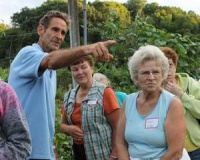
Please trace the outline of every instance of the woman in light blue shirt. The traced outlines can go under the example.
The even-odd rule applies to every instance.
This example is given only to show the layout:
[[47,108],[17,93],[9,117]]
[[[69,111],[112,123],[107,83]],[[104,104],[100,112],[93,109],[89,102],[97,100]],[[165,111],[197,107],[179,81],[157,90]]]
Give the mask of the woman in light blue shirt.
[[184,141],[186,130],[186,125],[184,117],[182,102],[172,94],[165,90],[161,86],[163,81],[166,77],[169,66],[168,64],[168,60],[160,49],[154,46],[149,45],[139,48],[133,55],[128,62],[128,66],[131,77],[135,85],[139,87],[141,91],[128,95],[122,108],[121,115],[119,122],[117,134],[117,139],[118,159],[129,160],[158,160],[156,159],[165,160],[178,160],[182,157],[182,153],[184,145]]

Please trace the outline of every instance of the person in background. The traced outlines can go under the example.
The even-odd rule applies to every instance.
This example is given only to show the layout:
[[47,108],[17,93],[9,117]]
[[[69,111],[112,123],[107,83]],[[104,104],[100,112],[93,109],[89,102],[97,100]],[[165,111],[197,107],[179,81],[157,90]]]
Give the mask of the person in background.
[[[111,85],[110,81],[107,76],[101,73],[94,73],[93,77],[95,80],[104,84],[111,87]],[[127,95],[125,92],[117,91],[115,91],[115,94],[117,98],[118,102],[120,106],[121,107]]]
[[37,31],[39,38],[38,42],[28,46],[26,46],[19,51],[12,63],[10,67],[10,72],[8,80],[15,90],[18,96],[26,115],[30,129],[32,144],[32,152],[29,159],[42,159],[55,160],[53,140],[55,129],[55,109],[56,83],[56,70],[60,68],[66,67],[82,56],[91,55],[95,57],[97,61],[110,61],[113,57],[106,48],[115,43],[115,41],[111,40],[105,41],[83,46],[79,46],[71,49],[60,49],[70,25],[70,20],[67,14],[53,10],[47,12],[40,20],[37,27]]
[[160,47],[161,50],[165,55],[168,59],[169,65],[169,69],[167,79],[163,82],[163,87],[170,92],[180,99],[182,103],[184,108],[184,112],[187,124],[187,132],[185,142],[185,147],[188,152],[191,159],[192,160],[200,160],[200,126],[199,122],[200,118],[200,83],[191,77],[186,73],[176,73],[177,64],[178,60],[178,56],[176,52],[171,48],[167,47]]
[[24,160],[30,155],[31,151],[31,142],[29,130],[25,115],[15,92],[11,86],[5,82],[4,82],[0,80],[0,160]]
[[128,95],[121,110],[120,118],[117,133],[117,143],[118,159],[121,160],[142,160],[146,159],[157,160],[180,160],[182,156],[183,151],[186,128],[182,103],[179,99],[172,94],[161,87],[163,81],[167,76],[169,64],[167,59],[161,50],[157,46],[146,45],[148,46],[143,46],[137,50],[129,60],[128,67],[131,77],[135,85],[139,86],[140,91]]
[[93,58],[90,56],[85,56],[73,63],[70,67],[71,72],[73,77],[75,81],[78,85],[73,89],[66,93],[64,97],[64,108],[65,114],[63,115],[61,127],[62,132],[66,134],[71,136],[73,140],[73,154],[75,160],[112,160],[117,159],[116,144],[116,130],[119,117],[119,106],[115,95],[112,89],[97,81],[93,79],[94,65]]

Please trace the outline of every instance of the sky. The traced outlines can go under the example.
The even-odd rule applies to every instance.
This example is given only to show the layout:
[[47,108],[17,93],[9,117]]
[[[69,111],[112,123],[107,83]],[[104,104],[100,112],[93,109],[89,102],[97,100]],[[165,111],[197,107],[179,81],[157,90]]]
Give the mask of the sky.
[[[0,8],[1,6],[0,13],[0,23],[8,24],[9,26],[10,22],[10,18],[14,13],[19,12],[20,12],[22,8],[26,7],[30,8],[34,8],[39,6],[47,0],[12,0],[4,1],[6,0],[1,0],[0,3]],[[182,10],[187,11],[191,10],[200,15],[200,5],[196,3],[200,3],[196,1],[198,1],[199,0],[147,0],[147,3],[157,2],[160,6],[171,6],[180,7]],[[126,0],[109,0],[112,1],[120,2],[123,3],[128,1]],[[87,2],[89,1],[91,2],[95,0],[86,0]]]

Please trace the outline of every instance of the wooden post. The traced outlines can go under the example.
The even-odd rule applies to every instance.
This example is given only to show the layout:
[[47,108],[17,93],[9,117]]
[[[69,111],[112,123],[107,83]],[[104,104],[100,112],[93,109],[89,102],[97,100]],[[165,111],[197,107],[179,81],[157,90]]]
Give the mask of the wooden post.
[[[71,48],[75,47],[80,46],[80,40],[79,25],[78,10],[77,4],[77,0],[68,0],[68,12],[70,13],[68,13],[71,19],[70,32],[70,46]],[[76,85],[76,83],[72,77],[72,79],[73,89]]]

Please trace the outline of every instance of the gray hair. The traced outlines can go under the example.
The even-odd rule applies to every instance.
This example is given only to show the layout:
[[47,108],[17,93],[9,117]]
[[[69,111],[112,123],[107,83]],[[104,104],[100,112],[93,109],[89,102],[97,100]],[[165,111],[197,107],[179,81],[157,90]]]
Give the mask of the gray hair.
[[104,80],[108,83],[106,84],[104,85],[110,86],[110,84],[111,86],[110,81],[107,76],[101,73],[94,73],[93,78],[97,81],[102,83],[103,79]]
[[161,69],[162,73],[163,79],[167,79],[166,78],[168,74],[169,65],[167,57],[164,54],[158,47],[151,45],[146,45],[148,46],[143,46],[138,49],[130,58],[128,62],[128,67],[131,78],[136,85],[138,71],[138,67],[143,63],[150,60],[154,60],[159,64],[160,64]]
[[66,25],[67,23],[67,26],[69,26],[71,21],[69,16],[65,13],[57,10],[52,10],[50,11],[49,11],[40,19],[39,24],[43,25],[45,28],[49,28],[48,27],[52,18],[60,18],[65,21]]

